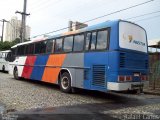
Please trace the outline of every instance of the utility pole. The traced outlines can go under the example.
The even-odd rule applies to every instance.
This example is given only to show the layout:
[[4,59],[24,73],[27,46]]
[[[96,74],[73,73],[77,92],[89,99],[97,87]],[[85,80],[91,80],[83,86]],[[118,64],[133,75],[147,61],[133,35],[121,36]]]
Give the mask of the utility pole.
[[1,20],[0,20],[3,24],[2,25],[2,31],[1,42],[3,42],[3,38],[4,30],[4,23],[9,21],[6,21],[8,20],[3,19]]
[[20,35],[21,41],[19,42],[24,42],[25,38],[26,30],[26,16],[27,16],[31,15],[26,13],[27,4],[27,0],[24,0],[24,3],[23,12],[17,11],[15,12],[21,14],[22,16],[21,30]]

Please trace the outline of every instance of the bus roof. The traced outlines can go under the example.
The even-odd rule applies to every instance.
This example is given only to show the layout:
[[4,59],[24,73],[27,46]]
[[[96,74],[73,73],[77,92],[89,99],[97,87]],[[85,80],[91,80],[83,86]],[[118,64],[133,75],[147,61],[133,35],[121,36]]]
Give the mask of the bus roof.
[[[125,20],[116,19],[118,20],[113,20],[105,21],[105,22],[90,26],[74,31],[71,31],[60,34],[55,35],[51,36],[42,35],[44,36],[42,38],[42,36],[34,38],[30,41],[25,42],[17,44],[11,47],[12,48],[14,48],[18,46],[27,44],[32,43],[38,42],[39,41],[43,41],[48,39],[52,39],[68,35],[70,35],[83,32],[90,31],[97,29],[102,29],[107,27],[111,27],[112,25],[116,24],[120,21],[124,21]],[[126,22],[128,22],[127,20]],[[132,23],[131,21],[130,23]],[[133,24],[135,24],[134,22]]]
[[12,48],[14,48],[18,46],[27,44],[36,42],[41,41],[48,39],[48,37],[37,37],[35,38],[34,38],[30,41],[25,42],[21,43],[19,43],[11,47]]
[[100,29],[112,26],[112,25],[117,23],[121,20],[117,19],[119,20],[111,20],[105,21],[105,22],[90,26],[77,30],[73,31],[71,31],[60,34],[48,37],[50,38],[48,39],[50,39],[63,36],[70,35],[83,32],[95,30],[93,29]]
[[12,48],[14,48],[21,45],[32,43],[34,41],[26,41],[28,42],[19,43],[11,47]]

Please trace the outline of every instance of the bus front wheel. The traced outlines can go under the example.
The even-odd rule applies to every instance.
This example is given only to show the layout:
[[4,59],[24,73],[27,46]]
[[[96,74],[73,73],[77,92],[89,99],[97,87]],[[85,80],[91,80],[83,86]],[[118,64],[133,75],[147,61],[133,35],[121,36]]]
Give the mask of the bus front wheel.
[[72,91],[71,82],[71,78],[69,73],[68,72],[64,72],[60,78],[60,87],[61,91],[65,92],[66,93],[70,93]]
[[5,66],[3,64],[2,71],[5,72]]
[[19,79],[18,75],[18,71],[17,68],[14,68],[14,70],[13,74],[15,79],[18,80]]

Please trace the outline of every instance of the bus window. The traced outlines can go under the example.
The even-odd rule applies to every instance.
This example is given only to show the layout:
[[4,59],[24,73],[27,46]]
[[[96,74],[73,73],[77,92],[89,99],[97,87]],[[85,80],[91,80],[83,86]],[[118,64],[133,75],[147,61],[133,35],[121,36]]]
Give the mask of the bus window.
[[26,56],[28,53],[29,45],[26,45],[25,54]]
[[5,56],[5,60],[8,61],[8,54],[10,54],[6,52]]
[[11,51],[13,56],[17,56],[16,55],[17,48],[12,48]]
[[73,43],[73,36],[68,36],[70,37],[65,37],[64,40],[64,50],[63,48],[64,52],[71,52],[72,51]]
[[25,46],[23,45],[21,46],[19,46],[17,51],[17,55],[24,55],[25,50]]
[[84,34],[80,34],[82,35],[76,35],[74,38],[74,51],[78,51],[76,52],[80,51],[83,51],[84,43]]
[[48,53],[53,53],[54,51],[54,46],[55,40],[50,40],[47,42],[46,51]]
[[96,32],[92,32],[91,47],[91,50],[95,50],[96,48]]
[[107,48],[107,44],[108,32],[107,30],[102,30],[104,31],[99,31],[97,35],[97,44],[96,49],[106,49]]
[[90,41],[91,37],[91,33],[87,33],[86,37],[85,50],[89,50],[90,49],[89,46]]
[[55,50],[55,52],[62,52],[63,50],[62,49],[62,45],[63,39],[61,37],[60,39],[56,39]]
[[35,54],[38,54],[45,53],[46,49],[46,41],[42,41],[44,42],[39,42],[35,44]]
[[34,54],[34,44],[30,44],[29,49],[29,54]]
[[34,44],[30,44],[26,46],[26,52],[27,56],[29,54],[34,54]]
[[45,53],[46,51],[46,45],[47,41],[43,41],[42,43],[41,41],[40,53]]
[[2,58],[4,58],[5,57],[5,53],[2,52]]

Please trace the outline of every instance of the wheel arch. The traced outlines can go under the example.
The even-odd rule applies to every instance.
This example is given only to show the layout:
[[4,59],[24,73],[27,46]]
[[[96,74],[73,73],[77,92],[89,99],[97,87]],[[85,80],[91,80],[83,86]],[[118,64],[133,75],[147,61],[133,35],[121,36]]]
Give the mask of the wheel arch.
[[58,78],[58,84],[60,84],[60,77],[64,72],[68,72],[71,78],[71,87],[72,85],[72,75],[69,69],[65,68],[62,68],[59,73]]

